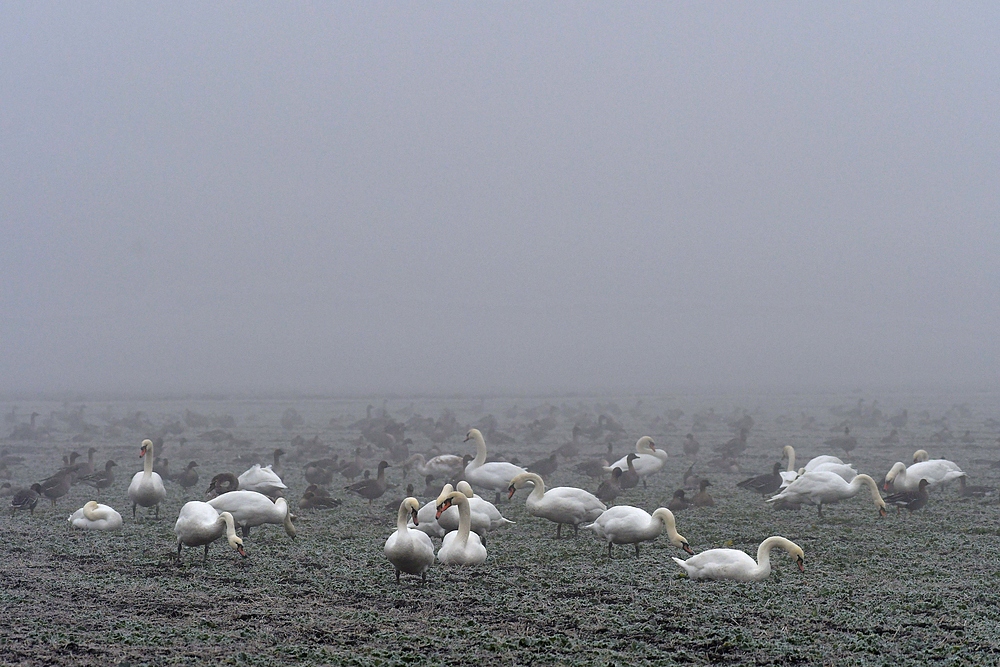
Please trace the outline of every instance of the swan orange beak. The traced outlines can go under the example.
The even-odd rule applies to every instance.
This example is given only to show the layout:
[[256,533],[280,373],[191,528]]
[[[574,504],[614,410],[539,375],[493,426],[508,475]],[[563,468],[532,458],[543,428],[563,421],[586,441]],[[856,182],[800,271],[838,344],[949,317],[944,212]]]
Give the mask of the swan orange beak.
[[145,454],[147,450],[146,446],[142,446],[140,452],[139,458],[142,458]]
[[887,513],[885,508],[881,507],[879,509],[879,513],[880,517],[884,517],[887,516]]
[[802,557],[801,556],[797,558],[797,565],[800,571],[800,572],[804,572],[804,561]]
[[695,555],[692,549],[686,541],[682,545],[682,549],[687,553],[690,555]]
[[242,556],[240,557],[246,558],[247,554],[244,549],[242,545],[238,545],[237,548],[237,552]]
[[414,526],[418,526],[419,524],[418,518],[418,514],[416,510],[411,510],[411,515]]
[[508,500],[511,499],[514,494],[515,494],[516,490],[513,484],[509,486],[508,491]]
[[436,514],[435,518],[439,519],[442,514],[448,509],[452,506],[452,501],[449,499],[443,502],[442,504],[438,505]]

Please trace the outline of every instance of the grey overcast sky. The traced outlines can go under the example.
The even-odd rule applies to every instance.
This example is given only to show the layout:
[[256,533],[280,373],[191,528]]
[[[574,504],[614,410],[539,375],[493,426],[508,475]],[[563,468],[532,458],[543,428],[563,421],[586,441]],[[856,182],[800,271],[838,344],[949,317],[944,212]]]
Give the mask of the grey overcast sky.
[[995,386],[1000,371],[1000,3],[319,3],[88,3],[4,2],[0,9],[0,392],[66,391],[431,392],[662,390],[697,387]]

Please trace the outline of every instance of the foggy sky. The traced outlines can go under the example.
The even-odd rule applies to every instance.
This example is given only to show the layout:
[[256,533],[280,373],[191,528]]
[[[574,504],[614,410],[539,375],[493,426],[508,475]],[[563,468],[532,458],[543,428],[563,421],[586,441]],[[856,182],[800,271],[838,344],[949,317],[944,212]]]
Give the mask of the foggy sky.
[[299,391],[366,392],[666,390],[700,386],[993,385],[1000,374],[1000,140],[1000,7],[994,3],[385,4],[0,3],[0,391]]

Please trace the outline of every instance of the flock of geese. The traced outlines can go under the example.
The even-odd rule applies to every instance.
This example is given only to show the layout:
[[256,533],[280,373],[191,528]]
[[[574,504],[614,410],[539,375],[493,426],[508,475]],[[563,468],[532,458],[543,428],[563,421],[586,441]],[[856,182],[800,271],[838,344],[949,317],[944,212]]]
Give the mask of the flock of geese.
[[[770,553],[776,548],[786,551],[804,572],[804,550],[783,536],[770,536],[759,545],[756,559],[741,550],[719,548],[695,553],[678,530],[672,508],[662,506],[651,513],[630,505],[607,506],[601,496],[573,486],[546,487],[542,474],[505,461],[488,461],[487,443],[480,429],[471,428],[464,439],[475,446],[475,457],[441,454],[428,460],[418,453],[408,458],[405,465],[428,477],[461,478],[456,484],[445,484],[435,499],[422,506],[412,494],[400,501],[395,530],[384,543],[384,553],[399,580],[402,574],[417,575],[424,581],[433,564],[467,566],[487,561],[487,534],[511,523],[494,504],[476,494],[474,488],[511,499],[520,490],[528,490],[525,503],[528,514],[555,523],[557,539],[567,525],[577,534],[581,528],[607,543],[609,559],[614,545],[633,545],[638,557],[640,543],[654,540],[665,532],[671,545],[689,554],[688,559],[672,558],[690,579],[762,580],[771,574]],[[913,464],[894,463],[881,486],[894,492],[884,498],[875,480],[834,456],[818,456],[796,469],[794,447],[784,446],[787,469],[776,463],[772,472],[742,481],[737,486],[759,493],[778,508],[797,508],[804,504],[816,505],[821,517],[824,505],[852,498],[867,491],[883,517],[889,504],[912,512],[927,503],[927,491],[956,480],[964,484],[965,473],[952,461],[929,458],[925,450],[916,451]],[[185,502],[174,524],[179,562],[185,547],[203,547],[206,560],[210,544],[222,538],[242,557],[246,557],[243,540],[254,526],[280,524],[290,538],[296,536],[292,513],[282,493],[287,487],[273,467],[256,464],[238,477],[226,472],[212,479],[207,499]],[[668,457],[648,435],[638,439],[634,452],[600,468],[621,488],[632,488],[663,469]],[[103,471],[94,471],[91,448],[89,473],[79,477],[98,491],[98,500],[89,502],[69,516],[69,524],[78,529],[119,530],[123,519],[115,509],[99,502],[99,493],[113,482],[115,462],[109,461]],[[152,509],[157,518],[166,493],[162,477],[154,468],[154,442],[146,438],[139,449],[144,468],[133,476],[127,489],[135,520],[137,507]],[[380,462],[377,475],[346,487],[370,502],[385,493],[387,461]],[[14,510],[34,507],[41,495],[54,499],[66,491],[60,488],[50,495],[40,482],[14,496],[11,503]],[[302,500],[319,499],[318,486],[313,483]],[[711,503],[706,480],[700,480],[700,493]],[[193,461],[184,472],[197,475]],[[435,553],[432,537],[443,540]],[[673,501],[687,502],[681,490]],[[275,465],[283,452],[275,451]]]

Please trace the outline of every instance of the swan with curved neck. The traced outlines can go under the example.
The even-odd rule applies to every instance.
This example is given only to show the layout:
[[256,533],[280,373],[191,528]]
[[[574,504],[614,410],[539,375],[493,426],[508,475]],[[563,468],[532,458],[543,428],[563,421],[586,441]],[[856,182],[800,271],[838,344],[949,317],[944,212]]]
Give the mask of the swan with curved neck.
[[[463,480],[458,482],[454,490],[463,493],[468,499],[470,511],[470,527],[473,532],[479,535],[485,546],[487,533],[491,531],[515,523],[503,517],[494,504],[476,495],[467,481]],[[445,533],[459,529],[459,509],[453,506],[438,515],[435,511],[436,523]],[[444,492],[438,496],[443,498]],[[450,489],[450,484],[445,487]]]
[[243,537],[248,537],[251,527],[267,524],[283,525],[287,535],[292,538],[296,538],[296,532],[287,502],[284,498],[279,498],[273,502],[265,495],[256,491],[238,490],[219,495],[207,503],[217,510],[229,512],[233,517],[235,522],[241,526]]
[[782,481],[779,488],[785,488],[795,480],[799,476],[800,472],[795,468],[796,456],[794,447],[786,444],[783,448],[783,453],[782,458],[787,459],[787,463],[786,470],[779,473]]
[[804,553],[798,545],[780,536],[772,536],[763,541],[759,546],[756,561],[743,551],[734,549],[713,549],[702,552],[685,560],[674,557],[673,559],[691,579],[726,579],[744,582],[759,581],[767,578],[771,574],[770,553],[773,548],[780,548],[796,558],[796,562],[800,571],[804,571]]
[[459,530],[447,533],[437,555],[438,560],[443,564],[452,565],[473,565],[485,562],[487,556],[487,552],[478,535],[471,532],[469,500],[462,492],[452,491],[445,496],[437,498],[437,512],[438,516],[454,504],[458,504],[459,516]]
[[259,464],[255,464],[238,477],[238,488],[243,490],[254,491],[261,493],[267,496],[274,496],[278,495],[288,488],[282,481],[280,477],[273,471],[272,464],[263,467]]
[[822,505],[854,497],[866,487],[870,490],[873,501],[877,507],[881,516],[886,515],[886,505],[880,494],[876,482],[869,476],[864,474],[858,475],[849,483],[836,473],[827,471],[811,471],[803,474],[783,491],[769,498],[767,502],[782,500],[792,504],[810,503],[818,506],[819,517],[822,517]]
[[231,548],[238,552],[242,557],[246,557],[242,540],[236,535],[234,517],[228,512],[219,512],[208,503],[200,501],[191,501],[183,505],[174,528],[178,543],[176,560],[180,561],[183,545],[190,547],[204,545],[204,561],[207,561],[208,550],[210,543],[225,535]]
[[[633,466],[646,489],[646,478],[660,471],[664,467],[669,455],[661,449],[657,449],[653,440],[650,436],[643,436],[636,441],[635,452],[638,456],[634,459]],[[610,473],[616,466],[624,471],[629,467],[628,458],[626,455],[603,469]]]
[[929,453],[923,449],[919,449],[914,452],[913,457],[913,464],[917,463],[924,462],[929,460]]
[[592,523],[581,528],[593,530],[598,537],[608,542],[608,557],[611,558],[613,544],[634,544],[637,557],[639,553],[639,542],[655,540],[665,529],[672,545],[681,548],[689,554],[693,554],[687,540],[677,532],[674,514],[667,508],[658,508],[651,515],[640,508],[626,505],[619,505],[606,510]]
[[487,454],[486,444],[481,432],[473,427],[467,434],[465,441],[473,440],[476,446],[477,452],[476,456],[465,468],[465,477],[469,484],[496,491],[498,496],[501,491],[506,491],[513,477],[527,470],[508,462],[486,462]]
[[152,440],[146,439],[142,443],[139,457],[144,458],[144,469],[133,476],[127,492],[133,504],[133,519],[136,519],[136,506],[155,507],[155,515],[158,520],[159,503],[165,498],[166,492],[160,475],[152,471],[154,452],[154,446]]
[[96,530],[119,530],[122,526],[122,516],[110,506],[100,504],[96,501],[89,501],[80,509],[70,515],[68,521],[74,528]]
[[420,575],[422,581],[426,581],[426,572],[435,560],[434,548],[430,538],[427,534],[418,530],[409,530],[407,521],[411,518],[415,525],[419,525],[418,518],[419,503],[414,497],[407,497],[400,505],[397,517],[397,529],[387,540],[384,546],[384,553],[395,569],[397,584],[402,573]]
[[508,489],[508,498],[513,497],[515,491],[531,484],[532,489],[526,500],[526,507],[530,515],[548,519],[557,524],[557,540],[561,535],[561,525],[566,524],[572,525],[576,534],[581,523],[595,521],[607,508],[596,496],[582,489],[571,487],[556,487],[546,491],[542,478],[535,473],[527,472],[513,477]]
[[908,468],[901,462],[896,462],[885,477],[885,489],[891,484],[896,491],[914,491],[918,490],[921,479],[927,479],[930,488],[936,488],[966,475],[954,462],[943,459],[933,459],[912,464]]

